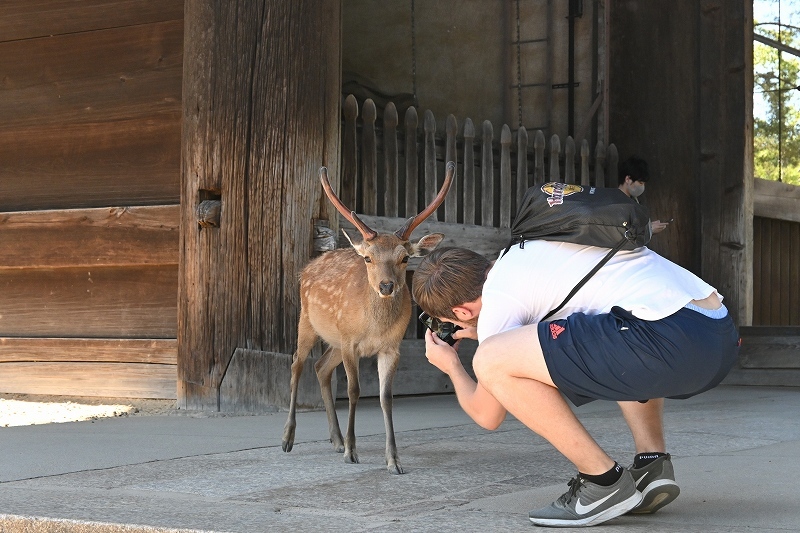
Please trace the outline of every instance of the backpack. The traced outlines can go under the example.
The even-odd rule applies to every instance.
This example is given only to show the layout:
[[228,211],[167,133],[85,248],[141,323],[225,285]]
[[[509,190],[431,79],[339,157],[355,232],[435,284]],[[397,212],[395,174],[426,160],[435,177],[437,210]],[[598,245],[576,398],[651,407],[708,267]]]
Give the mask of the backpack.
[[544,240],[564,242],[601,247],[610,249],[606,256],[577,284],[563,301],[541,320],[547,319],[563,307],[586,282],[621,249],[632,250],[647,244],[652,236],[650,228],[648,209],[616,188],[600,188],[554,182],[529,188],[524,195],[511,229],[512,238],[501,257],[516,243],[523,247],[525,242],[531,240]]

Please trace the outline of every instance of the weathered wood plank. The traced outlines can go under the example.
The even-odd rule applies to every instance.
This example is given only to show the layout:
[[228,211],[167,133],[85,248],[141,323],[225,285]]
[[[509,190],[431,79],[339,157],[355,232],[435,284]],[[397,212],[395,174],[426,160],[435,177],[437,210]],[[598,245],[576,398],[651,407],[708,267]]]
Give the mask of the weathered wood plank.
[[567,136],[564,148],[565,160],[564,169],[565,167],[564,178],[564,182],[570,184],[576,183],[575,170],[575,163],[576,149],[574,140],[571,136]]
[[349,205],[350,209],[359,209],[366,213],[378,215],[378,201],[379,187],[378,183],[377,148],[376,124],[377,111],[373,100],[368,99],[363,103],[362,114],[362,170],[361,174],[362,194],[362,202],[359,207]]
[[[343,203],[355,210],[357,194],[356,190],[358,178],[358,147],[357,128],[358,104],[356,98],[352,95],[348,95],[344,102],[342,112],[344,119],[344,123],[342,143],[342,169],[340,190],[336,192]],[[331,206],[330,211],[336,212]]]
[[384,212],[385,216],[397,217],[399,213],[399,183],[398,176],[399,168],[398,157],[397,128],[399,121],[398,114],[394,103],[389,102],[384,111],[384,147],[385,189],[384,198],[385,210]]
[[[326,202],[316,175],[320,164],[328,166],[332,176],[338,175],[341,71],[341,0],[296,0],[292,2],[200,1],[186,2],[183,98],[183,129],[181,153],[181,223],[179,308],[178,405],[190,409],[218,409],[221,379],[237,347],[287,354],[295,348],[299,310],[299,273],[312,254],[313,220]],[[219,228],[198,228],[193,214],[201,190],[216,187],[223,205]]]
[[118,338],[177,338],[177,298],[178,268],[170,265],[150,267],[108,268],[12,269],[0,270],[0,335],[19,337],[95,337]]
[[175,115],[142,116],[128,120],[88,125],[54,125],[7,129],[0,125],[0,167],[4,171],[0,181],[0,211],[94,207],[113,205],[135,205],[174,204],[179,202],[180,148],[181,123],[179,110]]
[[740,363],[743,368],[787,368],[800,369],[800,327],[743,327],[739,329],[742,337],[742,345],[740,351]]
[[418,116],[416,109],[412,106],[407,109],[404,117],[405,131],[405,147],[406,179],[405,183],[406,189],[405,212],[405,217],[410,217],[415,215],[421,211],[418,206],[419,182],[419,158],[417,142]]
[[481,141],[481,192],[480,196],[481,214],[480,221],[483,226],[493,226],[495,211],[494,207],[495,203],[494,163],[492,145],[494,136],[492,123],[486,119],[482,124]]
[[528,169],[528,160],[527,156],[528,150],[528,134],[525,126],[521,126],[517,132],[517,160],[516,183],[516,193],[514,199],[512,208],[515,215],[519,209],[519,205],[527,188],[531,186],[532,182],[529,178]]
[[176,399],[177,365],[129,363],[81,363],[65,362],[46,363],[0,363],[0,392],[9,393],[131,398],[147,398]]
[[513,215],[511,208],[512,182],[511,161],[511,149],[512,137],[510,128],[504,124],[501,130],[501,137],[500,142],[501,146],[500,159],[499,216],[499,226],[502,228],[510,228]]
[[4,118],[0,127],[6,130],[22,127],[73,124],[96,124],[138,116],[165,113],[180,119],[183,48],[183,29],[182,20],[68,35],[41,39],[0,43],[0,70],[3,80],[0,90],[0,115]]
[[[436,130],[436,121],[432,112],[428,109],[424,115],[423,127],[424,131],[424,205],[430,205],[436,196],[438,189],[435,136]],[[430,220],[438,220],[441,218],[438,213],[441,207],[430,215]]]
[[[451,185],[449,196],[452,200],[443,204],[445,222],[458,222],[460,204],[462,204],[463,172],[459,173],[457,163],[456,165],[456,174]],[[458,128],[457,121],[454,115],[450,114],[447,118],[446,123],[446,137],[445,164],[452,162],[458,163],[457,148],[457,138]],[[444,181],[444,174],[442,177],[442,184]]]
[[177,339],[113,339],[91,338],[40,338],[0,337],[0,363],[19,362],[89,362],[162,364],[173,365],[177,364]]
[[72,0],[4,0],[0,5],[0,40],[6,41],[27,39],[125,26],[141,25],[170,20],[182,20],[184,0],[83,0],[79,2]]
[[[220,386],[220,412],[249,413],[274,412],[277,408],[288,409],[290,402],[289,384],[291,379],[292,354],[266,352],[237,348],[226,371]],[[305,363],[300,379],[297,392],[297,407],[300,411],[325,409],[314,367],[322,354],[316,347]],[[335,371],[332,379],[333,393],[335,398],[337,381]]]
[[480,214],[477,206],[475,169],[474,148],[475,129],[471,118],[466,118],[464,126],[464,160],[463,164],[464,190],[464,205],[463,222],[466,224],[476,224],[480,222]]
[[178,265],[180,205],[145,207],[125,207],[0,213],[0,249],[5,251],[0,256],[0,269],[17,268],[98,267],[116,265]]
[[754,216],[776,219],[795,222],[800,222],[800,187],[784,183],[756,178],[754,182],[754,201],[753,206]]

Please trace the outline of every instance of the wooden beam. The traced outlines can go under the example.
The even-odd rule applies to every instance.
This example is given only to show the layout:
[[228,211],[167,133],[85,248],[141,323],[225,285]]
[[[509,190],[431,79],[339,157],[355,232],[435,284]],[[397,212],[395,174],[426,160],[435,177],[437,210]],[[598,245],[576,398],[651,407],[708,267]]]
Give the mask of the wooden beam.
[[756,178],[754,182],[754,196],[753,215],[761,217],[796,222],[800,222],[800,186]]
[[787,368],[800,369],[800,327],[743,327],[739,329],[742,337],[742,344],[740,352],[740,364],[742,368]]
[[177,338],[177,300],[178,270],[176,265],[160,266],[150,266],[37,269],[0,269],[0,335],[11,337],[88,337],[111,338]]
[[[236,348],[287,354],[294,350],[299,312],[299,274],[311,256],[314,218],[319,218],[322,194],[318,178],[319,166],[327,166],[331,175],[338,175],[341,74],[341,0],[268,0],[260,3],[243,0],[194,0],[186,3],[183,99],[181,221],[179,311],[179,407],[219,410],[219,386]],[[219,227],[199,227],[194,211],[200,202],[207,199],[221,200]]]
[[7,129],[0,126],[0,166],[3,170],[3,177],[0,181],[0,211],[9,211],[130,205],[179,204],[180,160],[178,156],[180,143],[180,128],[179,111],[174,115],[144,116],[99,124],[54,124]]
[[0,391],[7,393],[132,398],[153,398],[176,399],[176,381],[177,373],[175,365],[132,363],[77,363],[63,362],[39,363],[8,363],[0,364]]
[[175,365],[177,361],[177,339],[123,339],[79,338],[34,338],[0,337],[0,364],[14,362],[79,362],[138,363]]
[[0,269],[25,268],[95,267],[133,265],[177,265],[178,259],[180,205],[163,206],[123,207],[0,213],[0,249],[5,250],[0,256]]
[[82,32],[105,28],[139,25],[168,20],[180,20],[183,16],[183,0],[82,0],[78,2],[71,0],[3,0],[0,4],[0,40],[19,40]]

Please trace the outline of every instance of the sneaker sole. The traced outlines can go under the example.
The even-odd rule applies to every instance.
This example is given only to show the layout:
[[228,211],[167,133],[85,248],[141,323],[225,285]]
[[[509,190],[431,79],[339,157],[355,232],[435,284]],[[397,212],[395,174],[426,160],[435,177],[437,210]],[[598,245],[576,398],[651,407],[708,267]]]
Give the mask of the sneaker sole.
[[652,514],[676,499],[680,493],[680,489],[673,480],[664,479],[650,484],[643,493],[643,498],[640,504],[628,512],[631,514]]
[[625,500],[599,513],[584,518],[570,519],[542,519],[529,517],[530,521],[535,525],[539,526],[554,527],[580,527],[591,526],[602,523],[627,513],[633,508],[640,504],[642,500],[642,495],[638,491]]

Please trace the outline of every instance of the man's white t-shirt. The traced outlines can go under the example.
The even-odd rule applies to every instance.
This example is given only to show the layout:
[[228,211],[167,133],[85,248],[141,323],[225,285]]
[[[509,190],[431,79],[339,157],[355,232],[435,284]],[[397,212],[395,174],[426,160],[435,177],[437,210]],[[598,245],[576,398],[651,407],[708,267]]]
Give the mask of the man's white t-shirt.
[[[551,310],[559,305],[578,282],[608,253],[609,249],[557,242],[537,240],[525,242],[523,249],[516,245],[497,261],[489,272],[482,293],[482,304],[476,332],[480,342],[492,335],[521,326],[537,323]],[[634,250],[618,252],[556,313],[547,320],[563,319],[574,313],[596,314],[608,313],[613,306],[619,306],[642,320],[657,320],[673,314],[694,299],[704,299],[717,290],[693,274],[645,247]]]

